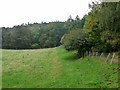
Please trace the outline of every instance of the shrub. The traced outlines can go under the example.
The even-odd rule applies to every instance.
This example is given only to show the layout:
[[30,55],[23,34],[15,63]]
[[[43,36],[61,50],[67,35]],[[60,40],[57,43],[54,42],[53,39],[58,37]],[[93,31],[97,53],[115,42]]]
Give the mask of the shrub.
[[31,48],[32,46],[32,49],[38,49],[39,48],[39,44],[35,43],[36,44],[32,44]]

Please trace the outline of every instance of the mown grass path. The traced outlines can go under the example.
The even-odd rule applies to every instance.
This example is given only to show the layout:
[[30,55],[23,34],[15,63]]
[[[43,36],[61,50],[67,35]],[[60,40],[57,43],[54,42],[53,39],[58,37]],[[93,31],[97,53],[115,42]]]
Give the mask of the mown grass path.
[[105,63],[97,58],[93,58],[87,57],[80,59],[77,60],[73,58],[75,51],[70,52],[66,51],[63,47],[58,47],[54,48],[45,49],[29,50],[3,50],[3,76],[3,84],[2,82],[3,88],[50,88],[101,88],[99,87],[106,88],[117,88],[118,86],[118,64],[114,64],[114,63],[111,65]]

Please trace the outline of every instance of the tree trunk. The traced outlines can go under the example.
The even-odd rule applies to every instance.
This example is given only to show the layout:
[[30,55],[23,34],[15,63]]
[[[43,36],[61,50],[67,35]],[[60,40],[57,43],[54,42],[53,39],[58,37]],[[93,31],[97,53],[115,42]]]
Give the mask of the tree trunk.
[[82,57],[82,51],[80,50],[78,50],[77,54],[79,58]]

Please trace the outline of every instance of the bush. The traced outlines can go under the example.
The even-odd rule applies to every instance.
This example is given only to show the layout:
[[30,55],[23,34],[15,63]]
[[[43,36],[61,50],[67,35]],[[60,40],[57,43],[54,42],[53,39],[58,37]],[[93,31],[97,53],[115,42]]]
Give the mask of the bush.
[[39,44],[35,43],[36,44],[32,44],[31,48],[32,46],[32,49],[38,49],[39,48]]
[[81,55],[81,52],[85,52],[86,51],[91,50],[92,44],[89,38],[89,34],[84,32],[83,30],[74,30],[70,32],[71,33],[66,34],[62,37],[61,42],[67,51],[68,50],[77,50],[78,51],[78,55]]

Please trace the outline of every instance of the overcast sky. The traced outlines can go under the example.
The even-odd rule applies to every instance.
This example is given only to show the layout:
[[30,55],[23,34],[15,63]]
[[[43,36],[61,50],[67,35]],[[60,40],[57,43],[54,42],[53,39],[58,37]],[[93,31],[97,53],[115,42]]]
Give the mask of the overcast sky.
[[40,23],[41,21],[45,22],[56,21],[63,21],[67,20],[70,15],[74,18],[77,16],[75,15],[79,15],[81,19],[88,11],[88,3],[92,2],[92,0],[0,0],[0,27],[11,27],[15,25],[19,25],[23,23],[28,23],[28,22],[32,23],[36,22]]

